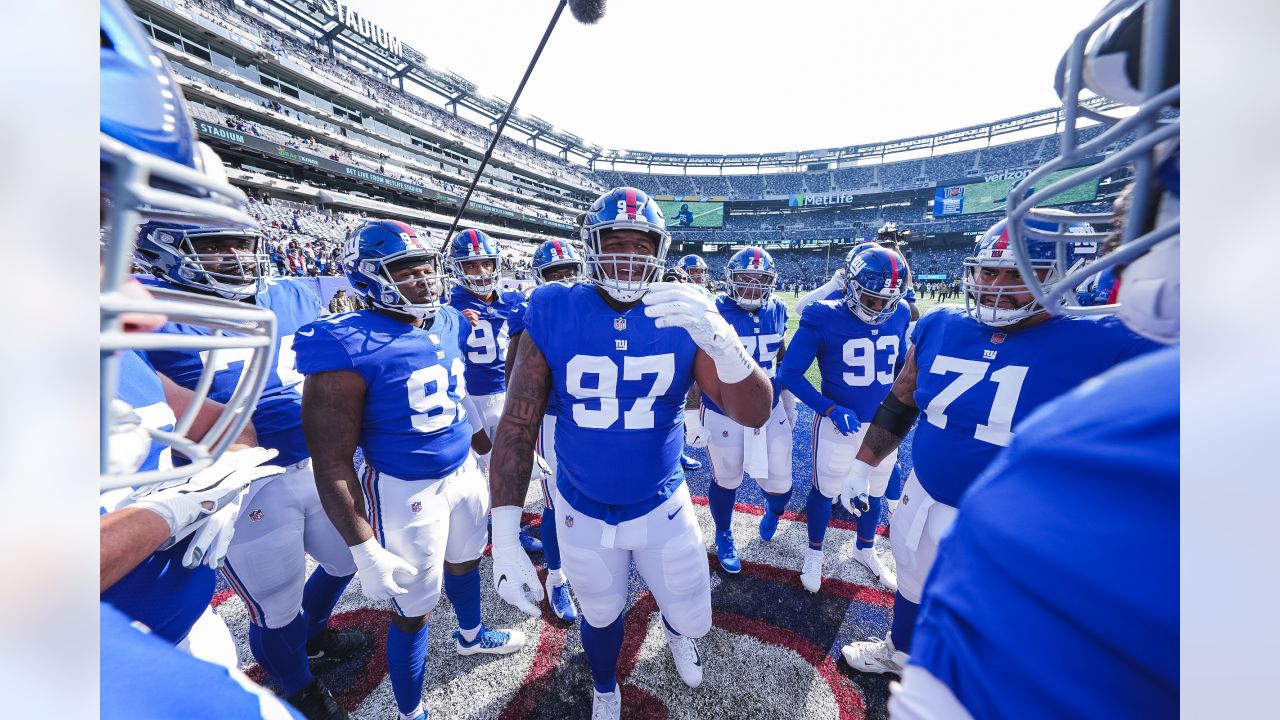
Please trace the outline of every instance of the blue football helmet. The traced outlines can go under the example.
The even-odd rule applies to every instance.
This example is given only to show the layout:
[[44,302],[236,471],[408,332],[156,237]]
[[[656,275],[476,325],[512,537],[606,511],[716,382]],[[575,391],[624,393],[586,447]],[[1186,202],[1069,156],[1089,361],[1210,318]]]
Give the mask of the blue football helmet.
[[684,270],[691,283],[699,285],[706,286],[710,278],[709,267],[705,261],[701,256],[694,254],[689,254],[680,258],[677,262],[677,266]]
[[[474,229],[466,229],[457,233],[450,243],[447,262],[454,280],[476,295],[485,296],[497,289],[500,276],[501,251],[497,242],[484,232]],[[493,271],[469,275],[466,271],[467,265],[481,260],[491,260]]]
[[532,267],[536,284],[541,285],[548,281],[544,278],[544,273],[571,267],[575,274],[575,279],[582,276],[584,272],[584,264],[582,258],[569,242],[554,239],[545,241],[534,251],[532,258]]
[[847,307],[860,319],[867,323],[875,325],[881,324],[892,316],[908,288],[906,263],[896,252],[874,244],[847,258],[845,269],[844,300]]
[[[444,257],[440,252],[419,238],[411,226],[396,220],[371,220],[347,237],[344,249],[344,271],[354,290],[372,306],[424,319],[433,317],[441,308],[446,278]],[[424,275],[397,284],[391,274],[391,266],[411,263],[423,265],[429,271]],[[422,299],[413,300],[406,293],[407,289]]]
[[[999,221],[978,239],[972,255],[964,260],[963,286],[967,311],[971,317],[989,326],[1004,327],[1050,310],[1033,297],[1023,300],[1013,296],[1031,294],[1031,286],[1018,255],[1025,254],[1035,282],[1050,294],[1072,270],[1085,265],[1085,256],[1076,250],[1095,246],[1100,236],[1090,224],[1077,221],[1077,216],[1060,210],[1043,209],[1036,212],[1036,219],[1024,221],[1026,237],[1021,245],[1013,246],[1006,219]],[[1022,282],[1018,284],[994,284],[983,280],[983,269],[1017,269]],[[1075,238],[1071,243],[1058,243],[1057,237]]]
[[[606,192],[594,201],[585,218],[581,232],[584,247],[588,279],[613,299],[622,303],[636,302],[647,292],[651,284],[661,279],[670,242],[661,208],[643,191],[629,187],[619,187]],[[655,242],[655,255],[621,254],[603,254],[602,249],[603,234],[617,230],[636,230],[648,234]]]
[[768,252],[758,247],[747,247],[737,252],[732,256],[725,269],[726,294],[742,308],[749,311],[759,309],[768,301],[775,287],[777,273],[774,262]]
[[[1017,248],[1052,240],[1063,254],[1075,241],[1068,232],[1050,236],[1036,232],[1035,220],[1057,221],[1042,206],[1046,200],[1062,192],[1128,166],[1132,167],[1131,201],[1123,219],[1110,212],[1074,215],[1074,221],[1089,223],[1120,221],[1122,235],[1119,248],[1050,285],[1032,276],[1034,249],[1014,254],[1038,303],[1054,312],[1085,314],[1115,313],[1134,331],[1161,342],[1176,342],[1179,334],[1180,143],[1179,0],[1113,0],[1079,33],[1058,66],[1055,87],[1063,105],[1064,125],[1059,154],[1018,182],[1007,195],[1009,243]],[[1117,302],[1088,306],[1074,301],[1077,290],[1091,278],[1107,270],[1118,274]],[[1052,173],[1077,166],[1132,133],[1137,137],[1131,144],[1082,171],[1044,186],[1039,186]],[[1104,123],[1108,128],[1087,142],[1080,142],[1078,124],[1082,118]],[[1119,106],[1127,108],[1121,112],[1109,112]]]
[[[165,289],[139,290],[129,272],[141,224],[152,221],[179,223],[192,226],[253,227],[254,219],[244,212],[245,196],[226,182],[221,162],[208,147],[199,142],[176,80],[163,56],[155,50],[130,10],[119,0],[100,0],[100,182],[102,273],[100,292],[100,470],[102,490],[137,487],[186,478],[208,467],[234,442],[250,418],[273,364],[276,324],[274,313],[238,302]],[[199,393],[170,432],[147,430],[151,438],[189,461],[186,465],[136,473],[137,463],[120,462],[121,446],[135,446],[136,414],[116,398],[123,350],[183,349],[209,353],[200,386],[206,387],[219,363],[217,355],[225,352],[244,364],[243,376],[235,393],[201,439],[187,437],[206,400]],[[134,318],[146,316],[152,328],[159,319],[205,327],[208,335],[186,335],[128,331]]]
[[202,226],[163,222],[147,222],[140,229],[134,258],[154,275],[162,280],[206,294],[212,294],[231,299],[244,299],[255,296],[265,290],[265,279],[269,271],[264,236],[254,228],[230,228]]

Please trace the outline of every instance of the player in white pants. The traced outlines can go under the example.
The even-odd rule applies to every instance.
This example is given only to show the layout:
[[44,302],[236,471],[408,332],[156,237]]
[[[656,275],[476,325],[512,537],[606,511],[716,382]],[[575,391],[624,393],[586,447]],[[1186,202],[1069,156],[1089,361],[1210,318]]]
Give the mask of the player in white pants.
[[769,420],[761,427],[747,428],[729,419],[709,397],[701,396],[701,411],[695,422],[690,422],[686,411],[686,433],[691,426],[701,428],[713,469],[714,480],[708,490],[708,505],[715,527],[716,554],[721,566],[728,573],[740,573],[741,565],[731,528],[737,489],[741,484],[744,471],[758,481],[766,495],[767,507],[759,526],[760,535],[765,541],[772,538],[792,492],[792,433],[795,417],[794,399],[788,392],[784,397],[781,385],[774,376],[778,360],[785,355],[786,345],[787,308],[781,300],[771,297],[777,275],[771,256],[761,247],[747,247],[734,254],[725,267],[726,293],[714,301],[717,312],[734,330],[740,342],[770,380],[773,402]]

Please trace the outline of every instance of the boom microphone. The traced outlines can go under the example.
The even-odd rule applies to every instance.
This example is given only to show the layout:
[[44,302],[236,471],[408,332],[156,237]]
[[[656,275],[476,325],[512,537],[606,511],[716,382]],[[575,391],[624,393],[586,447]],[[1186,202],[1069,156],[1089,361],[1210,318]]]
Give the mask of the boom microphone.
[[487,165],[530,76],[547,42],[567,4],[575,19],[585,24],[594,24],[603,16],[607,0],[558,0],[554,13],[544,33],[506,110],[494,131],[493,136],[450,226],[443,241],[442,251],[447,255],[449,244],[467,207],[478,182]]
[[569,9],[575,19],[584,24],[593,24],[600,20],[606,9],[606,0],[568,0]]

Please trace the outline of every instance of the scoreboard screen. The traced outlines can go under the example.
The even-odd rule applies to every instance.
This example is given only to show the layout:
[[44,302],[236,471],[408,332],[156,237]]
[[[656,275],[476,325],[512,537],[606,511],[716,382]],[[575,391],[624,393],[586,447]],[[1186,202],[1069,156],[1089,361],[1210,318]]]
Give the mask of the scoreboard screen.
[[[1007,179],[936,188],[932,213],[935,217],[994,212],[1004,210],[1008,194],[1019,179]],[[1043,202],[1044,205],[1059,205],[1088,202],[1097,198],[1098,179],[1093,179],[1054,196]],[[1085,169],[1081,167],[1059,171],[1048,175],[1037,187],[1044,187],[1064,177],[1068,177]]]
[[724,224],[724,203],[720,202],[676,201],[656,200],[663,211],[667,228],[721,228]]

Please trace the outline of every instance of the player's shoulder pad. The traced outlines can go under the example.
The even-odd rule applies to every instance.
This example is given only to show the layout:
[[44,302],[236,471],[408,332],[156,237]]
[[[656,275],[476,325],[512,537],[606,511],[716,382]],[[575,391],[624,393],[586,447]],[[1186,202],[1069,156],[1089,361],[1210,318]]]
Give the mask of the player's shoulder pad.
[[801,315],[801,322],[817,322],[838,312],[843,302],[842,300],[819,300],[811,303],[804,308]]

